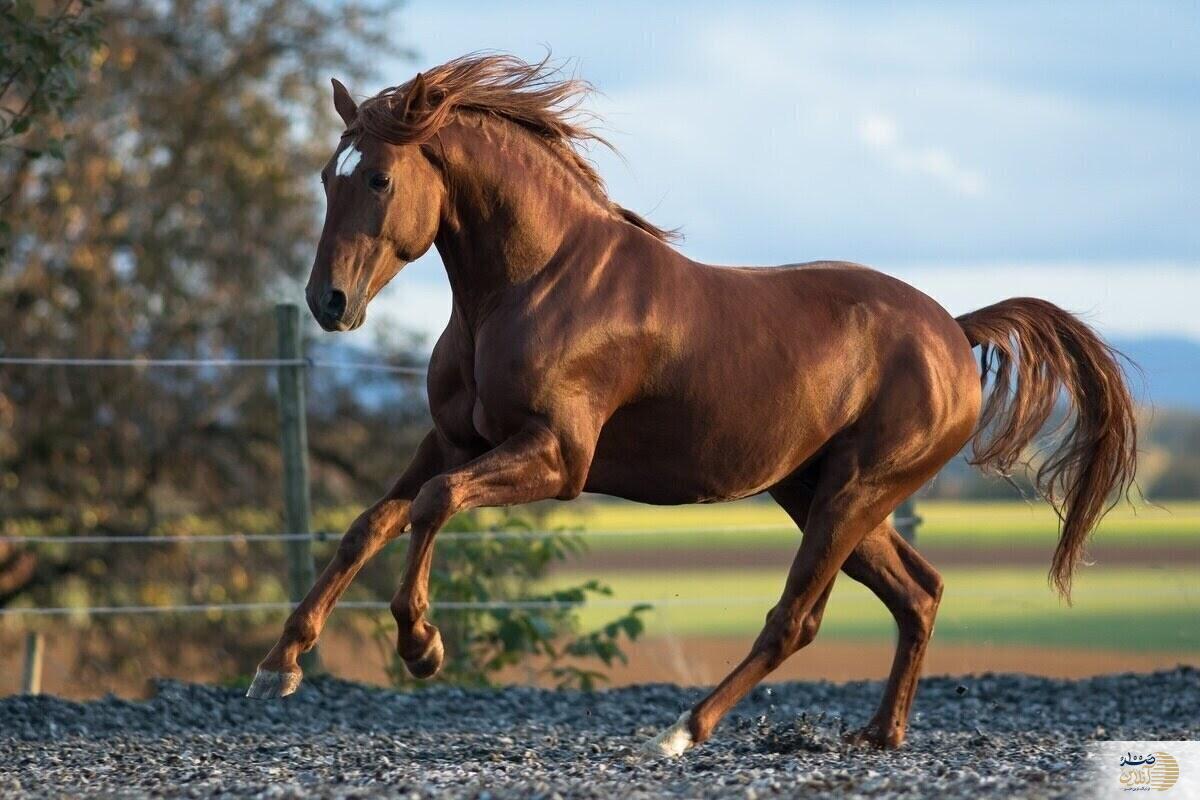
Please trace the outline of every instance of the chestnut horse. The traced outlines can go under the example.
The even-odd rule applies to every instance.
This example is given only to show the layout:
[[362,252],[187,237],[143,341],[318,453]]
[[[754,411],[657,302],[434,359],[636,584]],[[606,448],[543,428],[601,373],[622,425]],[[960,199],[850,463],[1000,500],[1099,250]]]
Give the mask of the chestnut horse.
[[[322,328],[342,332],[362,325],[368,303],[403,266],[436,245],[453,291],[452,315],[429,360],[427,385],[434,426],[393,488],[353,523],[328,566],[286,622],[280,641],[261,663],[249,696],[285,696],[300,684],[299,655],[313,646],[335,603],[362,566],[388,542],[411,529],[406,570],[390,608],[398,625],[398,652],[416,678],[433,676],[443,661],[442,637],[426,617],[434,537],[450,516],[465,509],[574,498],[585,490],[653,504],[713,503],[769,492],[804,533],[780,598],[747,656],[714,690],[648,746],[652,752],[675,755],[708,738],[720,719],[765,676],[814,638],[839,569],[874,592],[894,616],[900,636],[880,707],[854,740],[882,747],[900,746],[943,587],[937,571],[888,523],[891,512],[973,439],[975,464],[1003,474],[1019,462],[1063,394],[1074,412],[1037,473],[1037,488],[1061,512],[1061,534],[1050,574],[1065,595],[1089,531],[1133,477],[1136,437],[1132,402],[1112,350],[1075,317],[1045,301],[1018,297],[954,319],[933,300],[899,280],[855,264],[822,261],[774,268],[723,268],[694,262],[667,245],[671,235],[611,201],[577,144],[596,137],[571,112],[588,86],[505,55],[472,55],[444,64],[358,104],[336,80],[333,100],[347,130],[321,174],[329,208],[305,295]],[[993,381],[986,403],[979,369]]]

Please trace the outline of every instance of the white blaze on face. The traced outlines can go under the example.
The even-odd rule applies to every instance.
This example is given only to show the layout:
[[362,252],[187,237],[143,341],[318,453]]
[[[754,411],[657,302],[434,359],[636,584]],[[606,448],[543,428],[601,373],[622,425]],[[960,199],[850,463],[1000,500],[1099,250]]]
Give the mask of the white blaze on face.
[[339,158],[335,175],[342,177],[348,177],[353,174],[361,159],[362,154],[355,145],[352,145],[344,150]]

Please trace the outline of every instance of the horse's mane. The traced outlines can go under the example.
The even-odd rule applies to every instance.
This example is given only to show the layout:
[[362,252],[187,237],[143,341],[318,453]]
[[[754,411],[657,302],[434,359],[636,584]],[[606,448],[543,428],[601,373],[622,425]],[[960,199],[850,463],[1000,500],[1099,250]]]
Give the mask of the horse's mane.
[[660,228],[608,199],[601,176],[577,148],[587,142],[596,142],[616,152],[612,145],[588,126],[597,117],[579,109],[583,99],[594,90],[590,83],[578,78],[559,78],[559,69],[546,58],[533,65],[507,54],[477,53],[465,55],[424,72],[404,84],[387,88],[361,103],[351,132],[358,130],[394,144],[424,143],[432,139],[456,112],[467,111],[507,119],[533,133],[594,189],[619,217],[666,242],[677,238],[677,233]]

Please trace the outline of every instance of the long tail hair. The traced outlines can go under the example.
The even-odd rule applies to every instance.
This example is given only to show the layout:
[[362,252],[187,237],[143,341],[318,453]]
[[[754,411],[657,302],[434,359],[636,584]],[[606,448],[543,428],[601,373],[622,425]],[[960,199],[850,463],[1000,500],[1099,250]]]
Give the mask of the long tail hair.
[[1070,413],[1058,431],[1062,436],[1035,471],[1034,484],[1038,493],[1054,506],[1060,520],[1060,535],[1049,577],[1061,594],[1069,599],[1073,572],[1082,556],[1088,535],[1101,518],[1132,485],[1136,467],[1136,426],[1133,402],[1118,360],[1119,354],[1077,317],[1048,302],[1033,298],[1012,298],[956,318],[972,345],[981,347],[982,382],[993,376],[991,390],[983,406],[977,431],[972,441],[971,464],[1007,477],[1016,464],[1025,463],[1024,452],[1053,413],[1060,394],[1069,402]]

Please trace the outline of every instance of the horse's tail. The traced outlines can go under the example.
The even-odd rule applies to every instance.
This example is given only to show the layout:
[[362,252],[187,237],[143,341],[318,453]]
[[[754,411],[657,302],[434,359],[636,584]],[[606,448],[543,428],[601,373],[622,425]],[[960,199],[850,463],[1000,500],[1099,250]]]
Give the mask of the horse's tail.
[[1136,426],[1133,402],[1118,361],[1119,354],[1078,318],[1048,302],[1032,298],[1012,298],[956,318],[972,345],[981,347],[982,380],[986,383],[990,372],[994,377],[972,444],[971,463],[993,473],[1007,475],[1051,415],[1061,392],[1065,395],[1071,411],[1059,430],[1063,435],[1036,470],[1034,484],[1039,494],[1053,505],[1060,519],[1060,537],[1049,576],[1061,594],[1069,599],[1072,574],[1081,557],[1087,537],[1100,518],[1116,503],[1115,495],[1128,493],[1136,469]]

